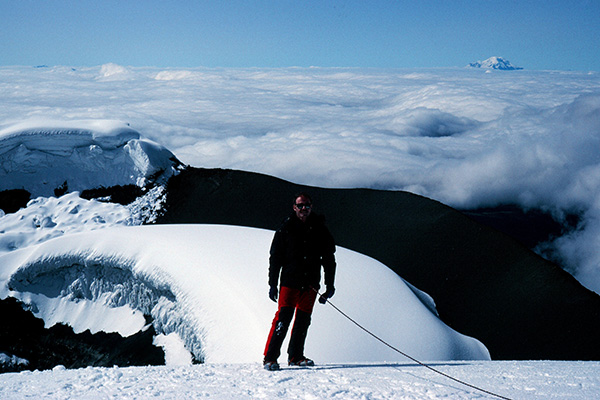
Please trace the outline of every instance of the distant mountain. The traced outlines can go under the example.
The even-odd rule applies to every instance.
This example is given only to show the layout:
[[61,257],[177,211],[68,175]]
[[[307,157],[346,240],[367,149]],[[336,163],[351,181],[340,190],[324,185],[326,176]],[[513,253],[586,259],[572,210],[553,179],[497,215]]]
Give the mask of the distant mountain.
[[483,61],[479,61],[469,64],[469,67],[478,68],[492,69],[503,70],[520,70],[524,68],[520,67],[517,67],[513,65],[507,60],[500,57],[491,57]]

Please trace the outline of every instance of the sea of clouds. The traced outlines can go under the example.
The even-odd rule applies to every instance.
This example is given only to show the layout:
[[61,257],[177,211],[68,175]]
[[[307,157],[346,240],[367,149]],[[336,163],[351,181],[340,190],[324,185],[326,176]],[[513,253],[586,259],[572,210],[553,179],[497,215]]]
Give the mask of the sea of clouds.
[[181,69],[137,68],[110,64],[94,67],[0,67],[0,127],[27,119],[115,119],[127,122],[144,137],[164,145],[183,162],[192,166],[231,168],[265,173],[300,183],[326,187],[363,187],[412,191],[459,208],[489,207],[504,204],[517,204],[525,208],[543,208],[561,219],[568,213],[579,213],[583,217],[578,229],[553,241],[547,248],[555,252],[560,262],[586,286],[600,293],[600,151],[600,72],[563,71],[496,71],[469,68],[396,70],[332,68],[230,69],[187,68]]

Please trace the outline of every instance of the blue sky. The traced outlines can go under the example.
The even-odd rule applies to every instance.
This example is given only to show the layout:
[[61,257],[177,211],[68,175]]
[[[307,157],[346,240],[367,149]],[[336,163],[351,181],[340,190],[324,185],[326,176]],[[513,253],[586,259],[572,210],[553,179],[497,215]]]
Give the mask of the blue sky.
[[463,66],[493,56],[501,56],[526,69],[600,70],[600,0],[480,0],[350,1],[274,0],[270,1],[114,0],[0,0],[0,65],[50,65],[93,66],[110,62],[131,66],[182,67],[262,67],[317,66],[406,68]]

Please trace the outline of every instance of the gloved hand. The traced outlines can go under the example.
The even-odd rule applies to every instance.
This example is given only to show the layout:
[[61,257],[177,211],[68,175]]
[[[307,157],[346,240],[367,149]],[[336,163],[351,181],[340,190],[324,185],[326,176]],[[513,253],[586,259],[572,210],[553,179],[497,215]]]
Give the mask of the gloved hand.
[[335,288],[332,286],[328,286],[325,292],[320,296],[318,300],[320,304],[325,304],[329,298],[333,297],[333,296],[335,292]]
[[276,286],[271,286],[269,292],[269,297],[272,301],[277,302],[278,294],[278,290]]

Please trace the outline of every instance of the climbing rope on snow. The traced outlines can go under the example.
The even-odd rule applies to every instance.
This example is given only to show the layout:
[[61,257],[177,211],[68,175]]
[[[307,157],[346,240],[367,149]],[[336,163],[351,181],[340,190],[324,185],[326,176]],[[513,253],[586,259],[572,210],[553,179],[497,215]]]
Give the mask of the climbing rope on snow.
[[[508,400],[513,400],[509,398],[492,392],[482,388],[461,380],[434,368],[403,352],[382,339],[364,327],[332,303],[329,299],[325,298],[325,302],[330,305],[338,312],[358,327],[365,332],[386,346],[414,362],[428,369],[453,381],[471,388],[501,399]],[[322,296],[316,288],[312,288],[320,298]]]

